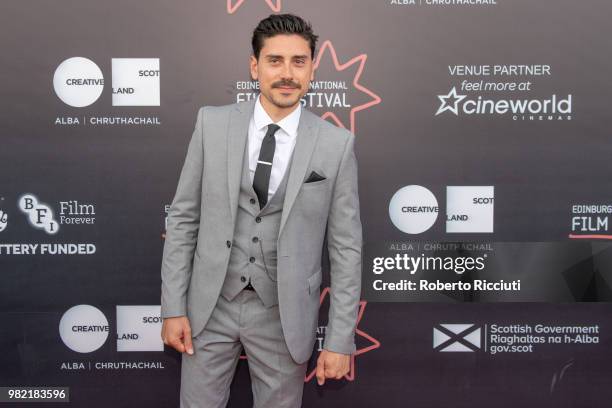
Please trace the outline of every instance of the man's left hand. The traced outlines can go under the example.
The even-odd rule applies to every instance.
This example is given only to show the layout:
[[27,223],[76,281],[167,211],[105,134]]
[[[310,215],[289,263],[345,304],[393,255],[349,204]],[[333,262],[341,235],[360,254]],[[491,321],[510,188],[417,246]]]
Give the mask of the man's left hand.
[[345,354],[333,352],[323,349],[320,354],[317,361],[316,374],[318,384],[323,385],[326,378],[340,379],[349,372],[350,366],[350,354]]

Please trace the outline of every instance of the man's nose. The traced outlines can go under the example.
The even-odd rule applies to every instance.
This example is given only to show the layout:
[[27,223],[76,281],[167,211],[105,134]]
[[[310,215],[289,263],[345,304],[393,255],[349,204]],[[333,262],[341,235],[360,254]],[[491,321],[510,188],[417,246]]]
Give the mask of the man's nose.
[[283,69],[281,73],[282,78],[287,81],[292,80],[293,78],[293,70],[290,62],[283,65]]

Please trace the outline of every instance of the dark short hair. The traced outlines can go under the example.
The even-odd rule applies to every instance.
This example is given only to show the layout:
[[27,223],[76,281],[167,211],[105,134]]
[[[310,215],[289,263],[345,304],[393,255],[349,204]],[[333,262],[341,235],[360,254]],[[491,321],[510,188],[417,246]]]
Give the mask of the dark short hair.
[[281,34],[297,34],[309,42],[311,51],[311,57],[313,60],[318,36],[313,33],[311,25],[300,17],[292,14],[272,14],[265,19],[261,20],[253,32],[252,41],[253,55],[258,59],[262,48],[264,39],[272,37]]

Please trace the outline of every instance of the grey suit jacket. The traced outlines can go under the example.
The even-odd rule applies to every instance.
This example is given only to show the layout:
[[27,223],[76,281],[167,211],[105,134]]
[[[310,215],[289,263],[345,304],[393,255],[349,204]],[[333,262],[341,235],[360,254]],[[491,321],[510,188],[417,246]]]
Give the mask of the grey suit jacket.
[[[357,164],[354,152],[354,136],[347,130],[336,127],[304,108],[300,117],[297,138],[284,201],[277,246],[277,281],[281,322],[287,345],[293,359],[300,364],[309,359],[313,349],[318,319],[320,288],[322,277],[321,260],[325,235],[327,231],[331,283],[328,322],[323,347],[328,350],[347,354],[355,352],[355,332],[361,288],[362,236],[358,194]],[[236,217],[244,147],[247,142],[248,126],[254,107],[254,100],[218,107],[207,106],[200,108],[175,195],[169,210],[162,264],[161,311],[163,318],[186,315],[190,321],[193,338],[203,330],[217,301],[227,270]],[[313,170],[327,179],[304,183]]]

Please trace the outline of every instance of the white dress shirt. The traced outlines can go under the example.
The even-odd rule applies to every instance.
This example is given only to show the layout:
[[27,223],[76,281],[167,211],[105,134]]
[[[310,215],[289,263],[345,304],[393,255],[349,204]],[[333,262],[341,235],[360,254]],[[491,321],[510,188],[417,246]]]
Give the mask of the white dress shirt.
[[[269,201],[278,187],[283,177],[286,170],[296,142],[298,125],[301,113],[301,102],[297,107],[288,115],[275,124],[281,127],[274,133],[276,144],[269,183],[268,196]],[[252,185],[262,142],[267,130],[267,126],[274,122],[269,116],[261,104],[260,99],[261,95],[258,95],[250,121],[248,132],[249,169],[251,183]]]

